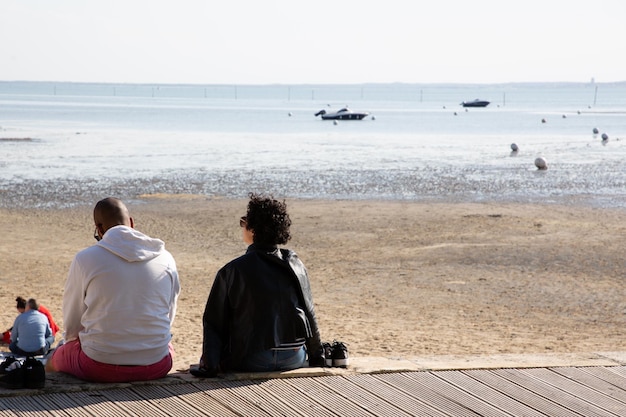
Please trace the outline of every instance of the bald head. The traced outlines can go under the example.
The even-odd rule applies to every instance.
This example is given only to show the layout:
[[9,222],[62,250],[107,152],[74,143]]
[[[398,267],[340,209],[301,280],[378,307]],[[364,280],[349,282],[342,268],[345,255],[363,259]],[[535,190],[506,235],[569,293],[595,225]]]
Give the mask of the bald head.
[[127,208],[123,202],[116,198],[110,197],[99,201],[94,208],[94,221],[100,235],[103,236],[106,231],[111,228],[120,225],[134,227],[133,220],[130,216]]

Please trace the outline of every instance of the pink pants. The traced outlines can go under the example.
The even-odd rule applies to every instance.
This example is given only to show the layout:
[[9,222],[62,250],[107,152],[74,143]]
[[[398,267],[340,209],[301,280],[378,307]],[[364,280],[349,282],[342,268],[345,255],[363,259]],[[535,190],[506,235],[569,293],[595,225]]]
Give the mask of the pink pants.
[[171,343],[169,345],[169,353],[159,362],[149,365],[142,366],[142,365],[133,366],[108,364],[96,361],[90,358],[82,351],[80,341],[78,340],[73,340],[62,345],[56,348],[52,356],[48,359],[54,369],[60,372],[65,372],[85,381],[100,382],[126,382],[158,379],[166,376],[173,366],[173,356],[174,352]]

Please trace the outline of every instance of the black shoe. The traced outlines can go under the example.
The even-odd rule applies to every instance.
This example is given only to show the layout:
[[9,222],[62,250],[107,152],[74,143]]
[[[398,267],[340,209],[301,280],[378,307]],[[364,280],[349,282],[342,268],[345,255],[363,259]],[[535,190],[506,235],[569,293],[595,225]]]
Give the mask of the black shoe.
[[38,389],[45,387],[45,368],[42,362],[34,358],[30,357],[23,362],[22,368],[24,371],[24,382],[25,388]]
[[344,343],[339,341],[334,341],[332,348],[332,366],[335,367],[347,368],[349,361],[348,354],[348,350]]
[[13,365],[9,367],[10,370],[4,375],[0,379],[0,386],[11,389],[17,389],[24,388],[25,384],[25,371],[20,362],[16,360]]
[[190,368],[190,372],[193,376],[203,378],[213,378],[217,376],[217,371],[215,370],[210,370],[206,368],[200,367],[197,365],[192,365]]
[[14,358],[16,357],[9,356],[1,363],[0,364],[0,375],[3,375],[8,373],[7,367],[8,369],[12,363],[14,363],[18,360]]
[[327,367],[331,367],[333,366],[332,353],[332,347],[330,343],[326,342],[322,344],[325,361],[325,366]]

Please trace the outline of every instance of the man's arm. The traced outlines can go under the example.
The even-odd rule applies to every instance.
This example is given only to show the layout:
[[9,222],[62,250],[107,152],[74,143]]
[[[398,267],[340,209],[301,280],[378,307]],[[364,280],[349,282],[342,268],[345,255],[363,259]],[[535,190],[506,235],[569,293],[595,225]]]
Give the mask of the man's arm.
[[84,303],[84,287],[82,278],[83,274],[78,260],[75,257],[71,265],[65,285],[63,300],[64,337],[66,342],[77,339],[79,333],[82,329],[81,320],[83,314],[86,309]]
[[176,316],[177,308],[177,301],[181,291],[180,279],[174,262],[172,259],[173,266],[167,267],[167,272],[170,277],[172,281],[172,292],[170,301],[169,310],[170,326],[173,326],[174,321]]
[[224,329],[227,319],[225,312],[228,294],[228,280],[223,267],[217,274],[211,289],[205,308],[203,316],[203,342],[202,355],[200,363],[200,367],[206,374],[201,376],[214,376],[220,369],[221,355],[223,347],[225,333]]
[[18,329],[18,321],[20,316],[18,316],[15,320],[12,328],[11,329],[11,342],[15,343],[16,342],[17,342],[19,330]]

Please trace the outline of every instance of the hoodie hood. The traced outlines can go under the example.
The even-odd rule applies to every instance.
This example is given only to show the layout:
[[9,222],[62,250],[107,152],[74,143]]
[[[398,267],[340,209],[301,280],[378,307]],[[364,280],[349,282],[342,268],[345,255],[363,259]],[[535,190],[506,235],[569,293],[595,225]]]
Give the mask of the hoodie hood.
[[138,262],[150,260],[160,255],[164,250],[164,242],[159,239],[152,238],[134,229],[127,226],[116,226],[106,231],[102,240],[97,243],[97,245],[124,259],[129,262]]

